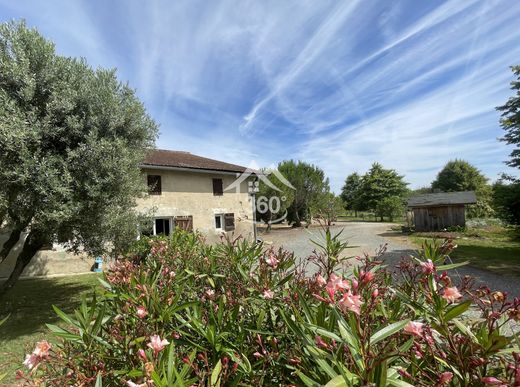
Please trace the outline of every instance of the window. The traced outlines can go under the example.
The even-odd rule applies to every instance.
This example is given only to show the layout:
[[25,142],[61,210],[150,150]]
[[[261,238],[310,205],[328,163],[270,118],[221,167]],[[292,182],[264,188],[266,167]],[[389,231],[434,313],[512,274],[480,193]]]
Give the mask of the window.
[[223,223],[224,223],[223,219],[223,215],[221,214],[217,215],[215,215],[215,228],[218,229],[223,229]]
[[223,194],[223,180],[220,178],[214,178],[213,181],[213,192],[214,196],[222,196]]
[[234,213],[227,213],[224,215],[224,219],[225,231],[231,231],[235,230],[235,222]]
[[147,176],[148,182],[147,180],[148,188],[148,193],[151,195],[161,195],[161,176],[159,175],[149,175]]
[[154,231],[154,235],[163,235],[167,236],[170,235],[171,225],[171,219],[169,218],[156,218],[155,220]]

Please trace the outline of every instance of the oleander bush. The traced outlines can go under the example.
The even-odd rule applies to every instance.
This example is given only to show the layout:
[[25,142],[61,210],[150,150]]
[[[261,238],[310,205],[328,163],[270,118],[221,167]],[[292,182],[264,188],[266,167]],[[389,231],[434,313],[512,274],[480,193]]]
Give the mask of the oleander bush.
[[[444,265],[453,246],[450,242],[427,242],[417,256],[404,258],[398,267],[385,267],[381,257],[358,257],[355,265],[338,267],[334,272],[309,274],[307,266],[298,264],[293,254],[238,239],[225,240],[214,246],[206,244],[200,235],[176,230],[170,238],[141,239],[125,257],[116,261],[105,275],[99,290],[70,317],[56,308],[65,328],[49,325],[50,331],[61,338],[60,344],[52,346],[45,341],[38,343],[33,353],[26,356],[25,371],[17,371],[20,383],[55,386],[121,385],[142,386],[306,385],[311,386],[436,386],[520,385],[520,358],[514,327],[520,318],[519,299],[510,301],[505,293],[473,288],[469,278],[456,283],[447,272],[456,265]],[[311,259],[323,263],[332,252],[336,261],[343,246],[326,246],[336,241],[329,233],[322,250]]]

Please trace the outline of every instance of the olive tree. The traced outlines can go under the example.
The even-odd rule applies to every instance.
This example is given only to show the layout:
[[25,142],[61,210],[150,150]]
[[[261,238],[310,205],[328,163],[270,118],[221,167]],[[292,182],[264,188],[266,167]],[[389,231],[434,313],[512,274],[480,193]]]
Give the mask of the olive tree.
[[156,124],[148,115],[132,89],[117,79],[115,70],[93,69],[84,60],[57,55],[53,43],[41,36],[36,30],[27,28],[24,23],[9,22],[0,27],[0,224],[9,235],[0,252],[0,265],[18,240],[23,239],[23,244],[12,273],[0,290],[11,287],[35,254],[42,246],[54,243],[63,243],[72,251],[100,254],[116,247],[117,242],[129,240],[129,233],[136,235],[136,214],[134,210],[136,198],[144,192],[144,183],[138,167],[147,150],[153,147],[157,132]]

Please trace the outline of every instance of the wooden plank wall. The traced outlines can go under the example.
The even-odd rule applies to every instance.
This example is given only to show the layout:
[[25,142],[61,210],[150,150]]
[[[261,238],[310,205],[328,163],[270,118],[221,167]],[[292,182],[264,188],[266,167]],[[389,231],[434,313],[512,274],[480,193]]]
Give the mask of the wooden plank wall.
[[447,228],[451,226],[465,226],[465,210],[464,205],[457,205],[455,206],[425,207],[413,209],[415,229],[417,231],[439,231]]

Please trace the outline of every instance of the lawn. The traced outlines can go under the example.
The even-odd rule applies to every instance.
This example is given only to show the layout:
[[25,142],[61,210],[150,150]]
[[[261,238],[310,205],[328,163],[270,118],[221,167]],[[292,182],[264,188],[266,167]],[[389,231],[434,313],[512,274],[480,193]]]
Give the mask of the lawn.
[[87,274],[74,276],[56,278],[20,280],[10,292],[0,299],[0,319],[10,314],[8,319],[0,328],[0,374],[8,373],[7,380],[1,380],[0,384],[12,381],[15,370],[20,368],[26,353],[32,352],[35,342],[45,338],[52,343],[53,339],[48,333],[45,324],[50,323],[56,324],[59,320],[52,309],[53,304],[67,312],[72,312],[79,304],[83,295],[87,294],[98,282],[99,274]]
[[412,240],[419,245],[424,238],[441,237],[452,237],[458,246],[452,254],[452,258],[456,261],[469,261],[472,266],[492,271],[500,274],[520,276],[520,230],[517,228],[492,225],[493,226],[474,227],[462,232],[434,233],[417,233],[412,235]]

